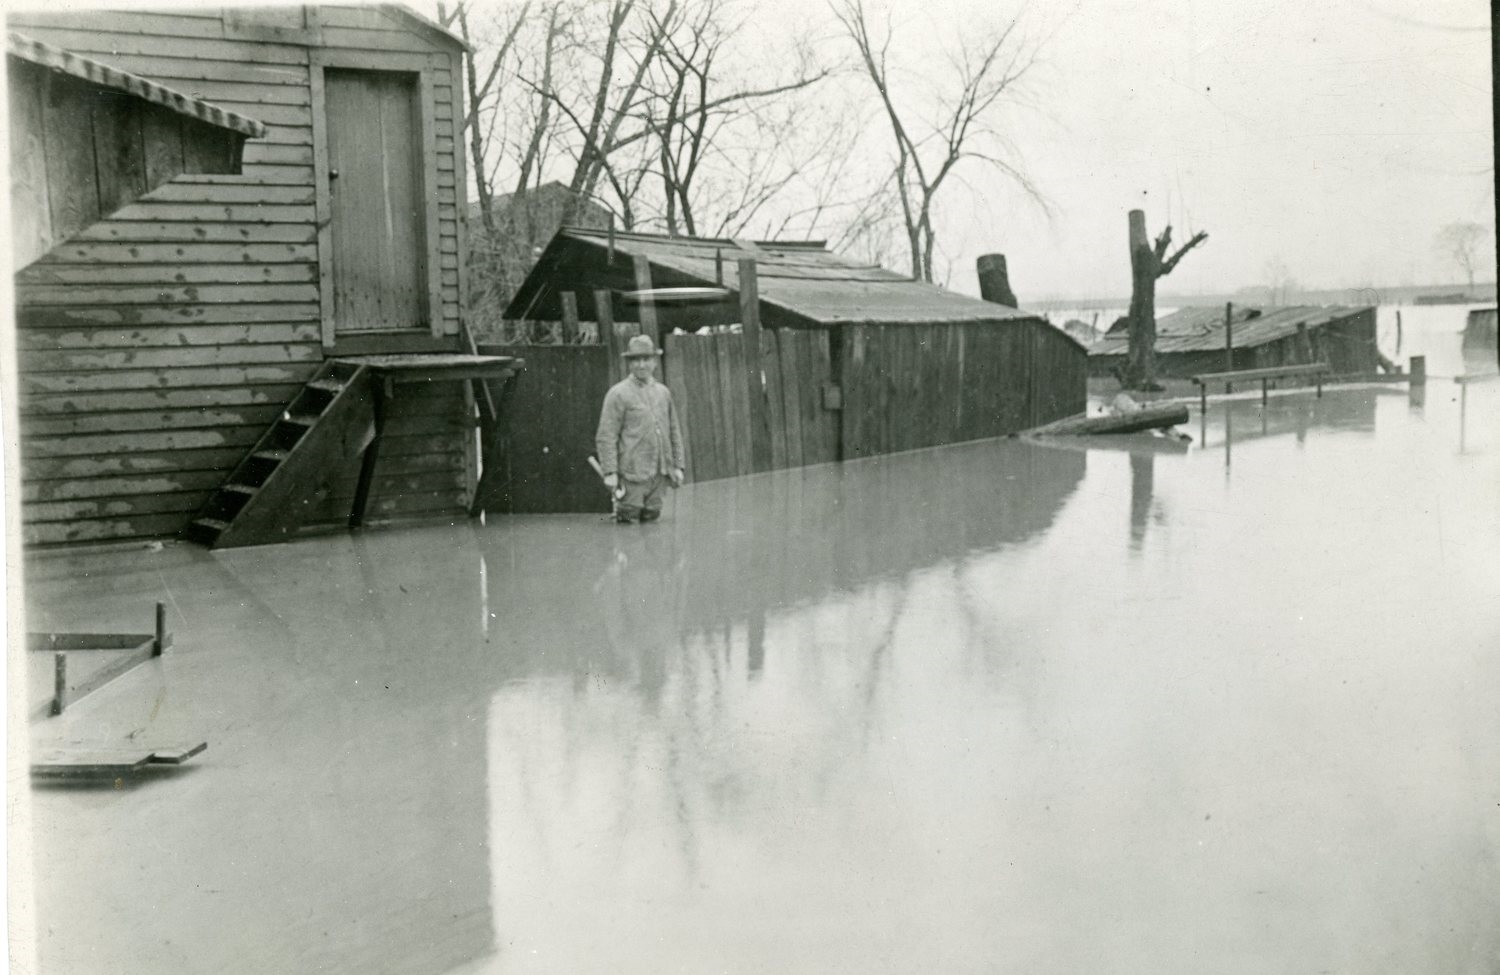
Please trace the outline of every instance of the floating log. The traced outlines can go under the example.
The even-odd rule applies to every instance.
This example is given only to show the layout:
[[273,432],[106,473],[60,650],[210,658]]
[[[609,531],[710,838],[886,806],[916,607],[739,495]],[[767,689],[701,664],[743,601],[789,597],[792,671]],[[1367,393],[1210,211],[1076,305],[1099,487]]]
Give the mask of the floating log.
[[1146,407],[1132,413],[1091,417],[1083,414],[1065,418],[1025,432],[1029,436],[1052,436],[1108,434],[1122,434],[1169,427],[1186,423],[1189,415],[1186,406],[1178,404]]

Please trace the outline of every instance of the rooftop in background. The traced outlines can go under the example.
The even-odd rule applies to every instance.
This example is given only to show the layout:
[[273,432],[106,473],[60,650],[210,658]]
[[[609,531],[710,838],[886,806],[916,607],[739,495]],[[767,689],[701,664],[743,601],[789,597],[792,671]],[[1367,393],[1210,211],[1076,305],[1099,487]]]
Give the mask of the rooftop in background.
[[[655,286],[721,286],[738,291],[738,260],[751,257],[757,262],[760,300],[811,324],[907,324],[1005,321],[1037,318],[1033,313],[966,296],[834,253],[821,241],[755,241],[721,238],[689,238],[619,232],[613,234],[613,248],[623,255],[647,258],[653,269],[668,272]],[[607,231],[569,226],[560,229],[505,312],[506,319],[536,317],[533,310],[544,305],[549,290],[567,290],[560,285],[571,267],[582,267],[609,249],[611,236]]]
[[[1291,306],[1263,309],[1235,305],[1233,309],[1233,345],[1237,348],[1253,347],[1282,339],[1297,333],[1299,326],[1315,328],[1369,311],[1371,306]],[[1157,353],[1207,351],[1224,349],[1224,310],[1220,307],[1188,307],[1158,318],[1155,348]],[[1089,349],[1091,355],[1118,355],[1127,352],[1128,337],[1122,320],[1114,324],[1105,335]]]

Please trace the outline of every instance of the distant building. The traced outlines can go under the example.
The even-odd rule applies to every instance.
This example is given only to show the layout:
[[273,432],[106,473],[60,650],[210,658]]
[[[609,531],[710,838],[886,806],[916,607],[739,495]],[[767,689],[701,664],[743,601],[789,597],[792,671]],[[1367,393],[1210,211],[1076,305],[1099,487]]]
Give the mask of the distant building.
[[[1265,309],[1235,305],[1233,309],[1232,338],[1232,367],[1226,363],[1224,310],[1220,307],[1187,307],[1157,319],[1156,362],[1158,377],[1179,378],[1230,368],[1249,369],[1320,361],[1329,363],[1336,374],[1375,373],[1380,367],[1374,307],[1292,306]],[[1096,377],[1112,376],[1123,365],[1128,351],[1127,327],[1123,318],[1114,323],[1103,338],[1089,348],[1089,374]]]

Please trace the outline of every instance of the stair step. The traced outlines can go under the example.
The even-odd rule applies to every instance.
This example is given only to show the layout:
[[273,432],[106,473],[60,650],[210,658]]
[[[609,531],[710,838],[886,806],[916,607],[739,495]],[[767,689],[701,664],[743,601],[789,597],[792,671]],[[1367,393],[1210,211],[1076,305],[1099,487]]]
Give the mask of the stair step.
[[224,484],[220,489],[224,491],[248,495],[254,495],[259,489],[254,486],[234,483]]
[[284,461],[290,454],[290,450],[280,449],[261,449],[253,452],[252,456],[277,462]]
[[320,418],[320,415],[314,414],[291,415],[289,414],[282,417],[285,421],[299,425],[309,427],[315,425]]
[[215,532],[221,532],[229,527],[229,523],[218,519],[208,518],[196,518],[192,523],[193,526],[200,527],[211,530]]
[[345,383],[335,378],[329,377],[327,378],[316,378],[306,383],[309,387],[327,391],[338,392],[343,390]]

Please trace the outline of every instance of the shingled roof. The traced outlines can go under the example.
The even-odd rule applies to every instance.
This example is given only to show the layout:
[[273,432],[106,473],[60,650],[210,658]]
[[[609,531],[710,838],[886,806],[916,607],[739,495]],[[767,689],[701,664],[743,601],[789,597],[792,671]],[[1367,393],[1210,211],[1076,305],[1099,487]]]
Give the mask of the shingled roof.
[[[1313,329],[1369,311],[1370,307],[1332,306],[1289,306],[1266,309],[1234,306],[1233,339],[1235,348],[1254,347],[1295,335],[1300,325]],[[1158,354],[1169,353],[1222,350],[1224,346],[1224,309],[1217,307],[1187,307],[1157,319],[1155,350]],[[1091,355],[1125,355],[1128,351],[1128,333],[1118,324],[1088,349]]]
[[[834,253],[821,241],[754,241],[719,238],[688,238],[617,232],[613,234],[614,250],[629,256],[644,256],[652,265],[705,285],[716,285],[716,263],[722,270],[722,286],[738,291],[737,262],[745,257],[756,260],[760,301],[819,324],[905,324],[1006,321],[1038,318],[1032,313],[966,296]],[[506,310],[505,318],[523,318],[542,290],[555,287],[581,249],[607,249],[611,235],[605,230],[565,227],[559,230]]]

